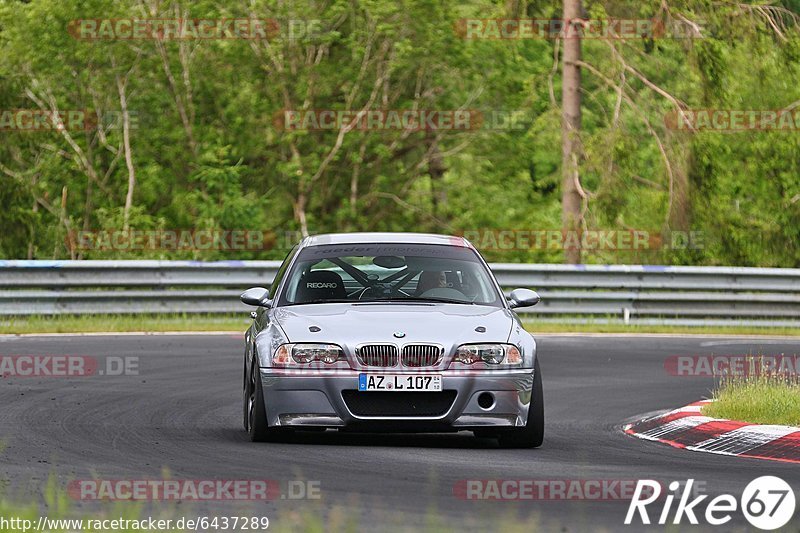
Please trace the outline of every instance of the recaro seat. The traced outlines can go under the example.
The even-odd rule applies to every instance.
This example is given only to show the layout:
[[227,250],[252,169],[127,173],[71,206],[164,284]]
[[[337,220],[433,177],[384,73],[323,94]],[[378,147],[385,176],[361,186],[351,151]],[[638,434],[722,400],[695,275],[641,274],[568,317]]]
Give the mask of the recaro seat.
[[347,293],[341,276],[335,272],[322,270],[308,272],[301,280],[297,292],[296,303],[305,303],[318,300],[335,299],[347,299]]

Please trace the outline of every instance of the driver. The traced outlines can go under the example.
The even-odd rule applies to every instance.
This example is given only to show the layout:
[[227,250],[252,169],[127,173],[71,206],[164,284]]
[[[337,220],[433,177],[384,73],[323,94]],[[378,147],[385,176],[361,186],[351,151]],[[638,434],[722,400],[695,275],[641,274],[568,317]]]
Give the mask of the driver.
[[444,288],[448,287],[448,284],[445,272],[441,271],[423,271],[420,275],[417,287],[416,294],[418,296],[434,288]]

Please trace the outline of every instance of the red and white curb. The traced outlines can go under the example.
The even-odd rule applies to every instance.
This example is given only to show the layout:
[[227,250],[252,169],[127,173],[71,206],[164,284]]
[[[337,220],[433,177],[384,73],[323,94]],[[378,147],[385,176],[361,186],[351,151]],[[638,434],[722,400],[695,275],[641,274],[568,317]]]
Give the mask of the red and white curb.
[[700,408],[713,400],[702,400],[678,409],[623,426],[624,432],[635,437],[693,451],[752,458],[766,459],[785,462],[800,463],[800,427],[776,425],[761,425],[714,418],[702,415]]

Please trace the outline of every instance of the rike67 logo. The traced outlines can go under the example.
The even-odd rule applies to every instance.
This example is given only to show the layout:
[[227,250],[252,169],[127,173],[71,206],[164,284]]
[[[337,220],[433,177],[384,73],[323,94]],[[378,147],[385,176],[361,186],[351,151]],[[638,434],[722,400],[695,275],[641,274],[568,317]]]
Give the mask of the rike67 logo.
[[[662,484],[653,480],[639,480],[625,518],[625,525],[640,522],[647,525],[655,522],[659,525],[689,523],[695,525],[700,523],[698,517],[711,525],[724,525],[732,519],[734,513],[741,512],[751,525],[762,530],[775,530],[787,524],[794,514],[796,501],[794,493],[789,484],[782,479],[774,476],[763,476],[753,480],[747,485],[738,501],[735,496],[728,494],[721,494],[707,501],[708,495],[696,495],[692,489],[695,480],[689,478],[684,484],[674,480],[668,486],[668,491],[662,496]],[[648,511],[658,512],[652,518]],[[663,506],[657,511],[663,500]]]

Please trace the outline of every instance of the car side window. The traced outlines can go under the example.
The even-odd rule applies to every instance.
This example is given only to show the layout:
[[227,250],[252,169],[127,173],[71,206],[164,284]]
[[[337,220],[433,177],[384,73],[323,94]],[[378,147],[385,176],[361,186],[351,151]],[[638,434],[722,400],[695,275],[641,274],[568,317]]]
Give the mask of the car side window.
[[297,251],[298,247],[295,245],[290,251],[287,255],[280,267],[270,287],[269,293],[268,295],[269,299],[274,299],[278,288],[285,274],[292,259]]

